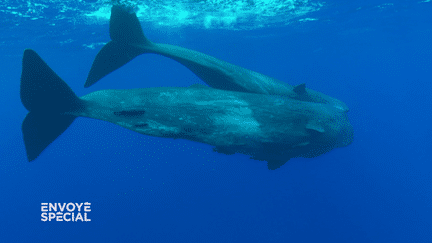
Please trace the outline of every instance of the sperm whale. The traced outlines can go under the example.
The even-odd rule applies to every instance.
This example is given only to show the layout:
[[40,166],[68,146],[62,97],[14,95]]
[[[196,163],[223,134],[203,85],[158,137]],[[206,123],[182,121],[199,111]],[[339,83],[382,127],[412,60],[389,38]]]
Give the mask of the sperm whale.
[[301,101],[308,101],[317,103],[330,104],[335,107],[344,111],[348,111],[347,105],[343,102],[337,99],[316,91],[306,88],[305,84],[301,84],[293,86],[270,77],[224,61],[200,52],[173,45],[154,43],[146,38],[136,14],[127,7],[118,5],[114,5],[111,10],[110,25],[109,31],[111,40],[100,50],[95,59],[90,70],[86,81],[84,87],[90,87],[105,76],[119,68],[141,54],[150,53],[158,54],[172,59],[182,64],[190,70],[208,85],[213,88],[224,90],[251,93],[273,95],[278,95]]
[[133,131],[150,136],[189,140],[212,145],[216,152],[227,154],[242,153],[255,160],[266,161],[269,169],[277,169],[290,159],[296,157],[316,157],[335,148],[347,146],[353,139],[353,131],[345,111],[328,104],[301,101],[281,96],[222,90],[200,85],[194,85],[190,87],[170,87],[123,90],[101,90],[79,97],[71,89],[41,58],[34,50],[26,49],[23,56],[20,90],[20,97],[23,105],[29,111],[22,124],[22,132],[28,160],[33,161],[78,117],[84,117],[106,121]]

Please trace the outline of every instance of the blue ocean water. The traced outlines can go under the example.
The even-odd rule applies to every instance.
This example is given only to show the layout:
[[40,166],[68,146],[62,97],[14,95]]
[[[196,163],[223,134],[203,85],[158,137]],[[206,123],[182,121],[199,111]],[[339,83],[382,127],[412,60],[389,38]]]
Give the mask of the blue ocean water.
[[[146,35],[152,41],[177,45],[199,51],[295,85],[305,83],[309,87],[344,101],[350,107],[349,118],[356,132],[353,144],[311,159],[296,158],[274,171],[268,170],[265,162],[252,160],[243,154],[225,155],[213,152],[211,146],[183,140],[164,139],[141,135],[106,122],[80,117],[32,163],[27,162],[20,124],[27,113],[19,98],[22,53],[25,48],[33,48],[79,96],[103,89],[125,89],[166,86],[186,86],[202,82],[187,69],[172,60],[152,54],[140,56],[90,88],[82,88],[93,60],[100,48],[109,40],[108,23],[110,4],[105,1],[61,1],[57,0],[7,1],[0,3],[0,94],[1,109],[0,130],[0,242],[298,242],[432,242],[432,184],[431,127],[432,7],[430,1],[296,1],[279,0],[231,1],[156,1],[128,2],[134,5]],[[91,202],[90,222],[41,222],[41,203],[70,203]]]

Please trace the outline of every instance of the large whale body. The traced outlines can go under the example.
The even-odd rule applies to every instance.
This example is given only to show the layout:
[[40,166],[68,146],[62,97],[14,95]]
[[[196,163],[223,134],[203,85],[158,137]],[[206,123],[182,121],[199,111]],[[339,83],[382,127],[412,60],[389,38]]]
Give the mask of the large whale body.
[[348,107],[341,101],[316,91],[305,88],[304,84],[293,86],[264,75],[235,65],[196,51],[172,45],[154,43],[150,41],[145,37],[138,19],[134,12],[123,6],[113,5],[110,20],[110,35],[111,39],[98,53],[93,63],[84,86],[89,87],[111,72],[119,68],[141,54],[148,53],[153,53],[165,56],[179,62],[193,72],[207,84],[211,87],[218,89],[233,91],[272,95],[278,95],[302,101],[308,101],[318,103],[329,104],[341,110],[348,111]]
[[187,88],[150,88],[126,90],[103,90],[94,92],[78,98],[67,84],[32,50],[28,49],[24,51],[20,90],[20,95],[23,105],[29,112],[23,122],[22,129],[28,160],[32,161],[71,124],[76,117],[85,117],[107,121],[142,134],[159,137],[186,139],[215,146],[215,151],[226,154],[240,153],[245,154],[256,160],[267,161],[269,169],[277,169],[292,157],[314,157],[327,152],[334,148],[349,145],[353,139],[353,130],[344,111],[329,104],[306,102],[278,96],[221,90],[199,85],[194,85]]

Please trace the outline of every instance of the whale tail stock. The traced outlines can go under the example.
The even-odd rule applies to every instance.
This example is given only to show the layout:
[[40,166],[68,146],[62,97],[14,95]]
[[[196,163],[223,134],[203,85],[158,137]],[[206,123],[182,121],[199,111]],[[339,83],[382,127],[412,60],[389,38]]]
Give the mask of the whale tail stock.
[[30,49],[26,49],[23,56],[20,89],[20,95],[21,101],[24,106],[29,112],[23,121],[22,126],[23,138],[26,150],[28,160],[31,161],[37,158],[42,151],[61,134],[65,131],[74,120],[76,116],[65,114],[65,113],[79,110],[84,108],[84,103],[79,99],[68,85],[46,64],[36,52]]
[[145,37],[138,19],[135,13],[128,11],[127,7],[123,6],[114,5],[111,10],[110,25],[110,36],[111,40],[99,51],[92,65],[84,87],[90,87],[102,78],[117,69],[124,65],[139,55],[143,54],[145,51],[143,47],[152,45],[152,43]]

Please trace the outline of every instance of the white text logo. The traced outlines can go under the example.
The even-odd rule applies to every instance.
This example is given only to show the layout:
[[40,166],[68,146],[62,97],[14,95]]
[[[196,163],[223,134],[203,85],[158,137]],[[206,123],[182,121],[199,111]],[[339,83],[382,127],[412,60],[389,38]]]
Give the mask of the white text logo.
[[87,222],[91,221],[87,213],[91,211],[90,206],[92,204],[87,202],[83,203],[75,203],[69,202],[71,203],[41,203],[41,221],[55,221],[78,222]]

